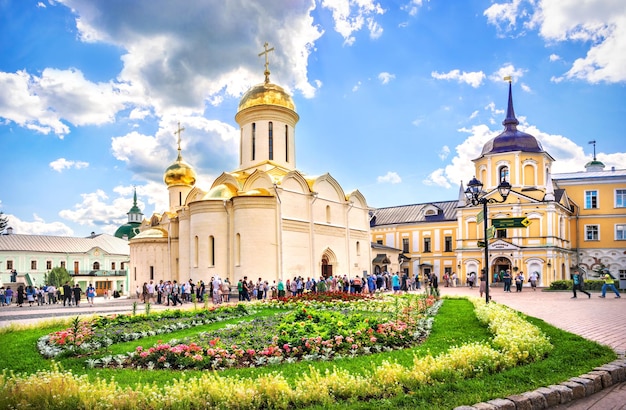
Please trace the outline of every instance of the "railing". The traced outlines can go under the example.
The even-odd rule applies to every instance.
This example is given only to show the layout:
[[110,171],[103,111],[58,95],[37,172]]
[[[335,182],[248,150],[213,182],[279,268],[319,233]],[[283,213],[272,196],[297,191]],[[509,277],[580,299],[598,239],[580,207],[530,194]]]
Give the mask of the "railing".
[[73,271],[69,272],[71,276],[95,276],[99,277],[106,276],[127,276],[127,270],[96,270],[82,271],[82,270],[77,272]]

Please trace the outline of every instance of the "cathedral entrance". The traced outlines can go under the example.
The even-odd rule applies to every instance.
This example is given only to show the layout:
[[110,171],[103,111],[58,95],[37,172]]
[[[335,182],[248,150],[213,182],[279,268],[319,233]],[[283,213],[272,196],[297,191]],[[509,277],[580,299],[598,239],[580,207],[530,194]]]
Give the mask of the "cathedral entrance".
[[321,276],[325,279],[332,276],[333,272],[332,271],[332,265],[331,265],[326,257],[324,257],[323,259],[322,257]]

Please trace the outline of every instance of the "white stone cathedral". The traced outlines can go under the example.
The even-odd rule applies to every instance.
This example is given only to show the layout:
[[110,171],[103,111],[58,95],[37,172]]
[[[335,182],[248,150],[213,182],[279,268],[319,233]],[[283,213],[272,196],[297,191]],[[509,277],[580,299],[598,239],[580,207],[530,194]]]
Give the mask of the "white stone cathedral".
[[339,183],[329,174],[313,177],[305,175],[296,169],[295,128],[299,118],[292,98],[280,86],[270,83],[266,43],[265,54],[265,81],[251,88],[241,99],[235,119],[240,127],[240,147],[239,166],[235,171],[221,173],[207,192],[196,185],[196,174],[190,165],[183,161],[180,146],[180,125],[178,131],[178,159],[166,169],[164,178],[169,194],[169,209],[161,214],[156,214],[142,224],[140,233],[130,241],[129,283],[131,290],[149,280],[208,281],[215,275],[229,279],[232,285],[245,276],[252,280],[286,280],[298,276],[306,278],[334,275],[362,276],[371,270],[369,210],[364,196],[357,190],[346,194]]

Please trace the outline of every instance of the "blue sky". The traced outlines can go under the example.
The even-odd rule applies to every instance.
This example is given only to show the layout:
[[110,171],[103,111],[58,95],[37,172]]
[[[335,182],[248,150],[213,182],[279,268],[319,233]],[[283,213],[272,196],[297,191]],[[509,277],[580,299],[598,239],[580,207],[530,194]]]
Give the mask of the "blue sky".
[[237,169],[239,133],[234,117],[240,97],[251,86],[263,81],[264,59],[258,56],[266,41],[276,50],[270,54],[271,81],[291,92],[301,119],[296,128],[297,169],[308,175],[331,174],[347,192],[359,188],[372,208],[456,199],[460,182],[473,177],[473,162],[485,142],[501,132],[508,92],[503,76],[512,75],[515,110],[522,130],[536,136],[555,159],[554,172],[581,171],[594,150],[587,142],[597,140],[597,157],[609,167],[625,168],[626,148],[622,124],[626,114],[626,3],[622,0],[495,1],[247,0],[127,1],[115,0],[0,0],[0,140],[2,144],[0,207],[16,233],[85,236],[92,232],[112,232],[126,221],[135,186],[145,217],[167,210],[167,192],[162,179],[164,171],[176,158],[176,123],[186,128],[182,136],[183,157],[195,167],[200,188],[208,190],[215,176]]

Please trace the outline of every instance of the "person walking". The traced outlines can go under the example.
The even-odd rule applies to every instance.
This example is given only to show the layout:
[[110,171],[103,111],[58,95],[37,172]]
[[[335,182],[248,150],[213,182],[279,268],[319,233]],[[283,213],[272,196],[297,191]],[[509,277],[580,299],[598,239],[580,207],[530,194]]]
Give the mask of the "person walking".
[[538,277],[538,273],[536,272],[532,272],[529,276],[529,281],[534,292],[535,290],[536,292]]
[[504,273],[502,277],[504,285],[504,292],[511,292],[511,288],[512,278],[511,273],[509,269],[507,269]]
[[576,269],[572,275],[573,287],[573,294],[572,298],[577,298],[576,290],[577,291],[578,290],[583,293],[585,293],[588,297],[589,298],[591,297],[590,293],[584,290],[584,278],[582,274],[577,270]]
[[481,271],[481,275],[479,279],[480,283],[479,284],[479,292],[481,299],[486,290],[486,284],[488,276],[484,269]]
[[91,283],[90,282],[86,290],[86,295],[89,306],[93,307],[94,303],[94,299],[96,294],[96,290],[95,289]]
[[614,283],[614,279],[608,272],[603,275],[603,277],[604,283],[602,287],[602,294],[598,297],[605,298],[606,293],[607,289],[611,290],[616,294],[615,298],[621,298],[621,296],[619,292],[615,287]]
[[523,285],[524,281],[524,276],[522,271],[521,271],[515,276],[516,292],[522,292]]

